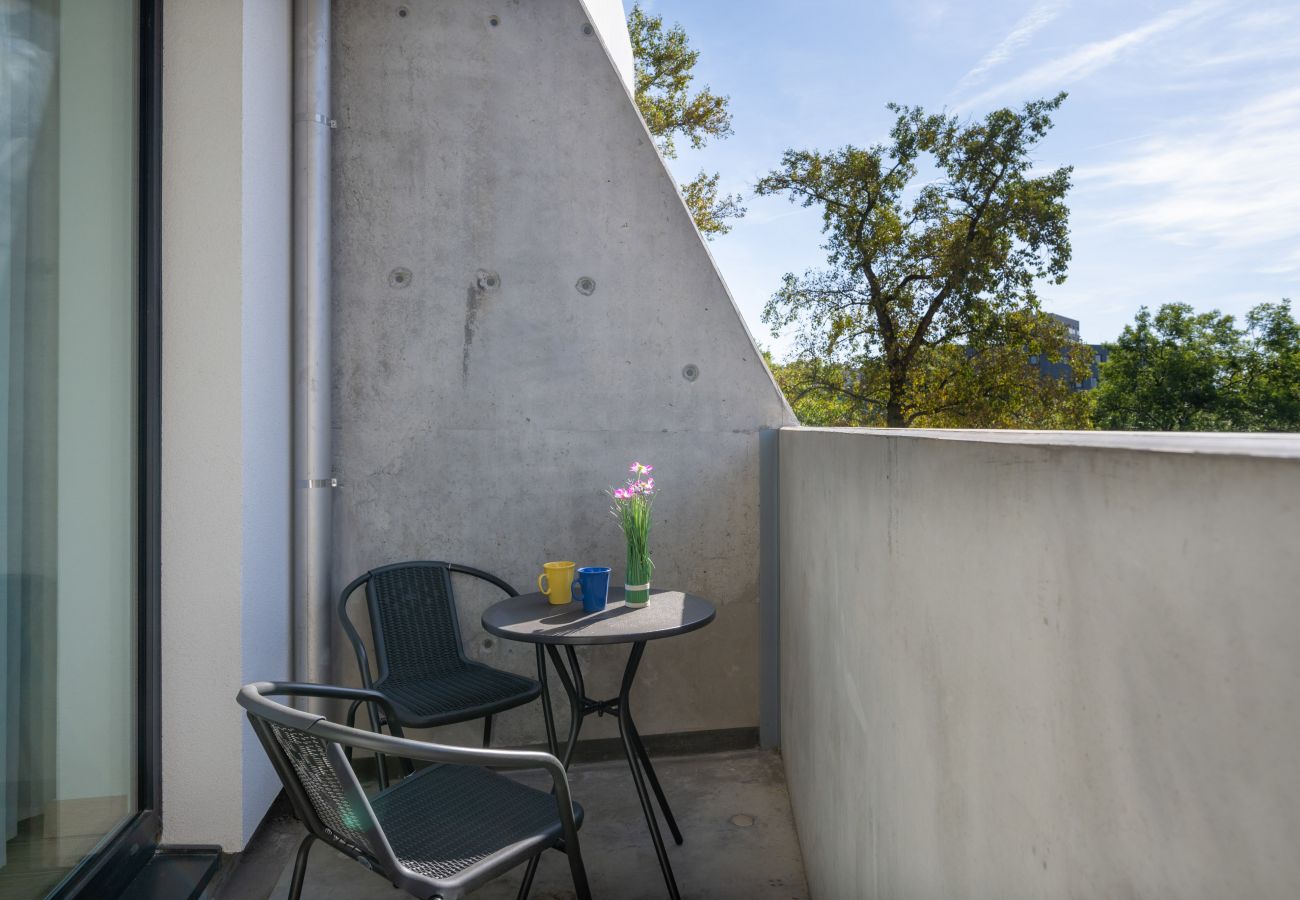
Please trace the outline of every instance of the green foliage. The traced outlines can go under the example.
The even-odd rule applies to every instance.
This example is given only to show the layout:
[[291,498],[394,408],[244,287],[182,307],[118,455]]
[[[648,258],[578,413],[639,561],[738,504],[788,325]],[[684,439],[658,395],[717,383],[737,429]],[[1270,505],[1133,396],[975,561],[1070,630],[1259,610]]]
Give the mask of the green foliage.
[[678,24],[666,29],[661,16],[647,14],[637,3],[629,13],[628,24],[635,60],[634,82],[636,103],[651,133],[657,137],[661,151],[669,158],[676,158],[675,138],[682,135],[697,149],[703,147],[710,137],[725,138],[733,132],[727,97],[713,94],[707,86],[692,95],[693,70],[699,58],[699,51],[691,48],[685,30]]
[[[1077,429],[1091,428],[1092,402],[1089,392],[1074,391],[1069,381],[1045,376],[1029,359],[1031,346],[1051,362],[1068,362],[1074,382],[1082,381],[1091,374],[1092,349],[1069,340],[1064,325],[1051,317],[1031,311],[1017,311],[1006,316],[999,331],[979,342],[924,347],[914,362],[904,406],[911,410],[905,424],[918,427]],[[878,400],[887,392],[888,373],[880,357],[869,357],[855,365],[805,357],[772,366],[774,375],[803,425],[878,427],[888,425],[885,405]]]
[[780,364],[769,359],[769,366],[778,385],[789,402],[800,423],[807,426],[838,427],[863,427],[881,424],[870,417],[870,408],[865,409],[856,402],[852,390],[855,386],[856,373],[816,359],[796,359]]
[[1245,399],[1251,430],[1272,431],[1300,431],[1300,325],[1292,314],[1289,299],[1284,299],[1276,304],[1261,304],[1250,310],[1247,316],[1246,339],[1247,343]]
[[732,226],[726,220],[743,217],[747,209],[741,205],[742,197],[738,194],[720,196],[718,188],[719,173],[709,175],[701,170],[695,179],[681,186],[683,197],[700,232],[708,238],[729,232]]
[[[637,107],[665,157],[672,159],[677,157],[676,138],[685,138],[695,150],[705,146],[709,138],[724,139],[733,133],[727,97],[713,93],[708,86],[692,92],[693,72],[700,52],[690,47],[687,35],[679,24],[666,29],[661,16],[646,13],[637,3],[629,13],[628,24],[634,55],[634,94]],[[682,187],[683,195],[699,230],[708,238],[728,232],[731,227],[728,220],[742,217],[745,212],[739,195],[718,195],[719,175],[702,173]]]
[[[1052,126],[1051,116],[1066,98],[1064,94],[1028,103],[1019,111],[1003,108],[974,123],[891,103],[896,118],[888,143],[829,152],[789,150],[779,167],[758,182],[759,195],[787,194],[791,201],[822,208],[829,268],[799,276],[788,274],[764,310],[764,320],[776,331],[794,327],[798,362],[787,375],[798,382],[795,393],[833,395],[855,404],[854,418],[899,427],[956,420],[983,423],[1051,420],[1055,403],[1069,399],[1047,380],[1026,375],[1027,355],[1060,353],[1053,330],[1039,320],[1035,281],[1063,282],[1070,255],[1066,194],[1070,185],[1070,167],[1033,177],[1031,152]],[[1030,405],[1024,413],[1007,406],[1017,397]],[[1073,423],[1079,416],[1065,409],[1059,414]]]
[[1200,431],[1300,431],[1300,329],[1291,312],[1289,300],[1260,305],[1248,312],[1245,329],[1238,327],[1233,317],[1214,311],[1197,314],[1185,303],[1164,304],[1154,315],[1144,306],[1109,350],[1109,360],[1103,365],[1096,400],[1096,423],[1100,428],[1129,430]]

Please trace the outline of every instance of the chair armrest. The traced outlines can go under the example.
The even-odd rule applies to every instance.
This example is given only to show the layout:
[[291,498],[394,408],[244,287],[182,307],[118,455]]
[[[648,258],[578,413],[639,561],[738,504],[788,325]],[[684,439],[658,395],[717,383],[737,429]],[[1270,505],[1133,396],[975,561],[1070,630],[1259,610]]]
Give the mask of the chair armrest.
[[[548,753],[539,751],[522,751],[464,747],[427,742],[403,737],[373,733],[321,719],[310,728],[311,732],[327,740],[356,748],[418,761],[512,769],[564,769],[557,758]],[[364,700],[375,699],[378,703],[383,695],[375,691],[355,691]]]
[[[406,759],[434,763],[486,767],[515,770],[544,769],[550,776],[562,814],[572,821],[572,801],[566,772],[559,759],[547,752],[460,747],[368,732],[321,719],[310,727],[310,732],[327,740],[343,745]],[[369,691],[361,693],[374,694],[378,692]]]
[[469,575],[493,584],[511,597],[519,596],[518,591],[511,585],[500,578],[488,572],[469,566],[457,563],[448,563],[448,570],[452,572]]
[[324,699],[353,700],[376,703],[383,709],[390,722],[397,721],[397,714],[391,700],[379,691],[367,688],[355,688],[328,684],[293,682],[273,682],[259,691],[263,696],[274,695],[319,697]]

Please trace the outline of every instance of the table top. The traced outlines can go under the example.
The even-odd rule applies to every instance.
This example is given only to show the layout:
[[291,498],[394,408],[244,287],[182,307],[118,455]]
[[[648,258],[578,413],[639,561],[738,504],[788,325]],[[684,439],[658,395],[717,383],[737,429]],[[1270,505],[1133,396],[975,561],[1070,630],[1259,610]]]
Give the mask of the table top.
[[505,599],[489,607],[481,617],[485,631],[504,639],[541,644],[574,645],[632,643],[680,635],[707,626],[715,617],[716,611],[712,603],[700,597],[666,589],[651,589],[649,603],[643,607],[629,607],[624,604],[624,588],[611,586],[607,607],[599,613],[586,614],[580,602],[552,606],[543,593],[531,593]]

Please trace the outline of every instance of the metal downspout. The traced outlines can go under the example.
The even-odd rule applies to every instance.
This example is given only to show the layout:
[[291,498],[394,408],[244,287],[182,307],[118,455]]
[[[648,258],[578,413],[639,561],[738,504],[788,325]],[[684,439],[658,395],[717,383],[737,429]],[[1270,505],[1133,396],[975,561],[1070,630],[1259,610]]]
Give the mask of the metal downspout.
[[332,474],[331,417],[331,217],[330,0],[295,0],[293,27],[293,258],[292,262],[293,470],[294,486],[293,537],[292,675],[296,681],[331,682],[330,550],[332,537],[332,490],[338,485]]

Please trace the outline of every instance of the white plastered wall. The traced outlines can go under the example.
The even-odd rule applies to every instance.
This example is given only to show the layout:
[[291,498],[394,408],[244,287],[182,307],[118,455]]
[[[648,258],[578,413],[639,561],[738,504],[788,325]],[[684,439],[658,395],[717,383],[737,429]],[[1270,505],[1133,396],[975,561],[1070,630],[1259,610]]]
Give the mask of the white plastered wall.
[[166,842],[219,842],[227,851],[240,850],[279,788],[234,699],[238,687],[248,680],[286,677],[289,663],[289,379],[289,277],[291,5],[287,0],[212,3],[207,0],[169,0],[164,19],[163,282],[163,660],[163,799]]

